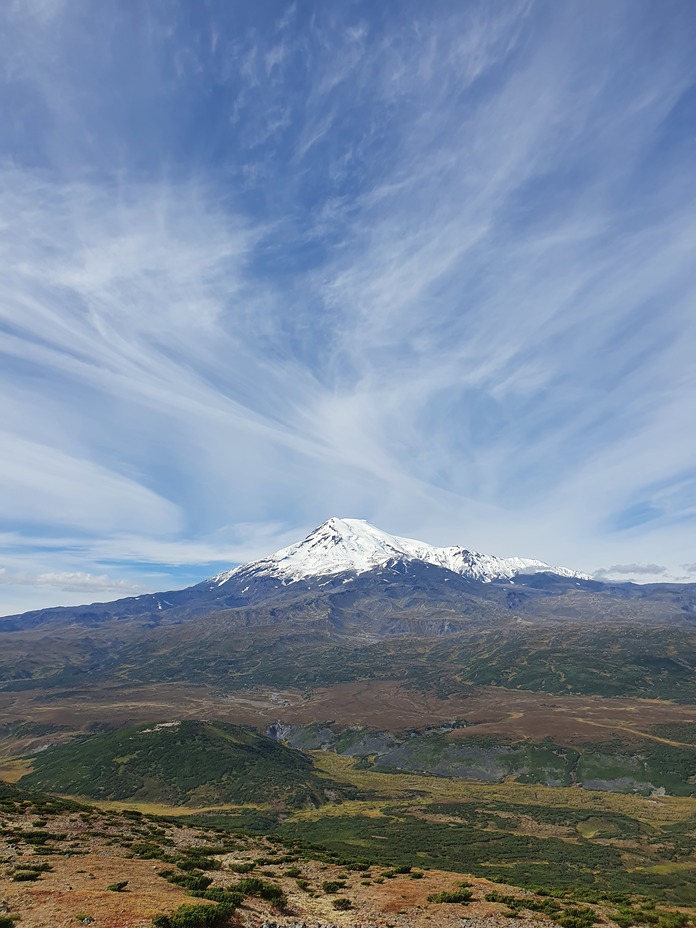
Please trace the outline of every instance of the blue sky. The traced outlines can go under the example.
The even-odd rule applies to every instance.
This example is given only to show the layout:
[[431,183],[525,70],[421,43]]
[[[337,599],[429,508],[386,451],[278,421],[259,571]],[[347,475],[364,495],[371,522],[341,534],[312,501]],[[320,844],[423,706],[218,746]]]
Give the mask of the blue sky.
[[1,9],[0,50],[0,613],[182,586],[290,543],[331,515],[368,519],[388,531],[502,555],[519,554],[623,579],[696,578],[696,8],[691,0],[414,2],[311,2],[11,0]]

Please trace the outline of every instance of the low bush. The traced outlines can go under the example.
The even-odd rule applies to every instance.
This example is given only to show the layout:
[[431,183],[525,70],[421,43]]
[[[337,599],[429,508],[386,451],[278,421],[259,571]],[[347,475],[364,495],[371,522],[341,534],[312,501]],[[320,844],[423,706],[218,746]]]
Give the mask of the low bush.
[[211,877],[209,877],[202,873],[181,873],[170,869],[161,871],[157,874],[169,882],[191,891],[198,891],[207,889],[213,881]]
[[41,871],[31,870],[18,870],[12,875],[12,880],[16,882],[24,882],[35,881],[39,879],[41,875]]
[[234,907],[223,903],[218,905],[194,905],[188,904],[181,907],[170,915],[158,915],[153,920],[153,928],[215,928],[228,924],[231,916],[234,911]]
[[451,891],[445,891],[433,894],[428,896],[428,901],[436,903],[454,903],[465,904],[472,900],[472,894],[471,890],[464,888]]
[[219,887],[212,887],[208,889],[192,892],[191,895],[211,901],[232,905],[236,908],[242,904],[244,897],[241,893],[231,891],[227,889]]
[[344,889],[346,885],[345,881],[339,880],[334,880],[332,881],[323,881],[322,886],[323,891],[328,894],[332,894],[337,893]]
[[248,877],[241,880],[229,888],[234,892],[239,893],[245,896],[252,896],[264,899],[269,901],[277,907],[283,909],[287,903],[287,898],[284,892],[280,886],[257,877]]
[[179,858],[176,861],[179,868],[186,871],[197,870],[220,870],[222,866],[219,861],[206,856],[186,855],[185,857]]

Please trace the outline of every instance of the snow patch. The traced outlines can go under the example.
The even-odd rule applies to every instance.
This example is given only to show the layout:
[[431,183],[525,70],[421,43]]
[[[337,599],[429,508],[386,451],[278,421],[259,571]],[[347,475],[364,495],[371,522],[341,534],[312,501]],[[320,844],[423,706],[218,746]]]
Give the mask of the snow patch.
[[345,572],[365,573],[392,560],[420,561],[445,568],[467,578],[487,583],[496,580],[510,580],[517,575],[547,572],[568,578],[589,579],[587,575],[562,567],[554,567],[542,561],[517,557],[501,558],[472,551],[456,546],[439,548],[414,539],[391,535],[362,520],[333,518],[321,525],[300,542],[280,550],[271,556],[222,573],[210,580],[217,587],[243,574],[279,578],[285,584],[316,577],[329,576]]
[[160,723],[152,728],[144,729],[141,732],[141,734],[150,733],[156,732],[164,729],[173,728],[180,726],[181,722],[179,721],[172,721],[174,722]]

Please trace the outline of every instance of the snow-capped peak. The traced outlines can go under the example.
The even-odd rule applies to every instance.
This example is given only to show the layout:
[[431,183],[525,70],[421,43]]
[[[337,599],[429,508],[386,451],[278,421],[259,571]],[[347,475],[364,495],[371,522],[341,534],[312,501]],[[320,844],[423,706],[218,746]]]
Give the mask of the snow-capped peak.
[[243,571],[280,578],[291,582],[314,577],[349,572],[363,573],[394,559],[418,560],[446,568],[468,578],[486,582],[499,579],[510,579],[519,574],[549,572],[566,577],[587,579],[586,575],[580,574],[566,568],[553,567],[541,561],[516,557],[502,558],[470,551],[458,546],[439,548],[416,540],[388,534],[363,520],[337,518],[333,517],[314,530],[302,541],[285,548],[268,557],[217,575],[211,582],[218,587]]

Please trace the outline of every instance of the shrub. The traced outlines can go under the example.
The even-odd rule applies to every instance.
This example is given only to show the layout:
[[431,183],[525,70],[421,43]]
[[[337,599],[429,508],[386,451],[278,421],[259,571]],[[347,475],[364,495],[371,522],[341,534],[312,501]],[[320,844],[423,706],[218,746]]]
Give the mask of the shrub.
[[232,891],[246,895],[253,896],[267,900],[279,908],[284,908],[287,902],[287,898],[282,888],[275,884],[257,877],[248,877],[241,880],[236,884],[231,887]]
[[33,870],[21,870],[14,873],[12,877],[12,881],[19,882],[35,881],[40,878],[41,874],[39,871]]
[[337,898],[332,901],[333,908],[339,910],[343,911],[348,910],[353,908],[353,904],[349,899],[345,898]]
[[229,864],[228,869],[232,872],[243,874],[248,873],[254,870],[257,865],[253,862],[247,862],[249,863]]
[[188,856],[177,859],[177,865],[180,869],[189,871],[198,869],[201,870],[220,870],[222,865],[219,861],[205,856]]
[[464,888],[451,891],[445,891],[428,896],[428,901],[436,903],[452,903],[465,904],[472,900],[472,894],[471,890]]
[[331,881],[323,881],[322,886],[323,891],[328,894],[338,893],[346,887],[345,881],[337,880]]
[[201,898],[220,903],[224,903],[232,905],[236,908],[242,904],[244,898],[241,893],[235,892],[219,887],[210,887],[212,888],[193,892],[192,895]]
[[118,892],[122,892],[128,884],[129,880],[124,880],[126,881],[121,881],[111,884],[106,887],[107,891]]
[[191,891],[198,891],[207,889],[213,881],[212,878],[200,873],[178,873],[176,870],[167,870],[159,871],[158,875],[170,882]]
[[162,915],[156,916],[152,923],[155,928],[214,928],[225,925],[234,911],[233,907],[224,903],[215,906],[203,905],[184,905],[170,915]]
[[151,842],[141,842],[133,844],[131,849],[136,856],[141,859],[158,859],[163,860],[167,859],[166,851],[158,845]]
[[553,920],[564,928],[590,928],[599,920],[599,916],[591,909],[578,907],[577,908],[569,907],[562,913],[553,915]]
[[689,917],[685,913],[677,912],[668,912],[666,913],[660,913],[659,922],[659,928],[683,928],[689,922]]

